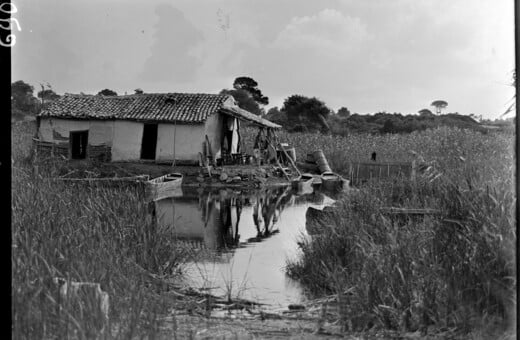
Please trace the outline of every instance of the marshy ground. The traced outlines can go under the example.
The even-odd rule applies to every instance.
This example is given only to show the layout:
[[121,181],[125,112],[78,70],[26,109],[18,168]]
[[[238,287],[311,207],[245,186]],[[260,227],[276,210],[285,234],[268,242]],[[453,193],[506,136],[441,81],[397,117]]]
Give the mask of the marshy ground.
[[[195,255],[189,245],[171,238],[167,229],[158,227],[149,216],[149,206],[143,202],[139,188],[124,186],[106,188],[54,182],[47,178],[64,174],[66,163],[53,159],[36,162],[30,158],[31,123],[13,125],[12,216],[12,298],[13,338],[93,338],[102,336],[96,330],[96,307],[87,300],[82,312],[57,308],[57,291],[50,279],[59,276],[77,281],[98,282],[110,296],[110,331],[104,334],[109,338],[308,338],[469,338],[474,339],[513,338],[516,326],[516,214],[514,134],[488,134],[458,129],[442,128],[403,135],[357,135],[343,137],[314,134],[282,134],[281,138],[296,147],[297,152],[322,148],[332,168],[340,172],[349,161],[365,161],[375,149],[382,161],[409,161],[414,157],[429,165],[429,171],[413,182],[402,179],[367,183],[356,192],[340,198],[331,218],[312,226],[313,230],[323,230],[311,238],[298,240],[301,256],[287,263],[287,273],[313,294],[304,311],[270,310],[260,307],[253,308],[238,300],[230,303],[241,310],[228,312],[224,302],[189,289],[174,283],[182,279],[183,265]],[[391,219],[380,210],[387,206],[406,208],[430,208],[440,211],[440,215],[419,219]],[[99,166],[93,172],[111,174],[112,169]],[[125,165],[126,174],[142,171],[141,165],[134,170]],[[149,166],[159,173],[172,168]]]

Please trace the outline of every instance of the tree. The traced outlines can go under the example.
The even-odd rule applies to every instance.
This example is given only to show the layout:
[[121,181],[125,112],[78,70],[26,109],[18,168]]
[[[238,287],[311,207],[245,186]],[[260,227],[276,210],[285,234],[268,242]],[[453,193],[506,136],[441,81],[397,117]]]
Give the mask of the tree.
[[145,92],[140,88],[138,88],[134,90],[135,92],[135,94],[142,94]]
[[109,96],[115,96],[119,95],[114,91],[109,89],[104,89],[100,91],[99,90],[98,95]]
[[268,97],[264,96],[261,91],[257,88],[258,84],[255,80],[249,77],[244,76],[235,78],[233,85],[233,88],[237,90],[244,90],[248,92],[253,98],[256,102],[262,105],[268,105],[269,101]]
[[417,112],[421,115],[419,116],[425,117],[429,117],[434,115],[431,111],[431,110],[425,108],[425,109],[420,110]]
[[46,89],[39,91],[37,94],[38,98],[40,98],[44,100],[45,102],[50,101],[56,100],[56,99],[60,98],[60,95],[56,94],[52,89]]
[[320,128],[322,131],[327,132],[331,130],[327,122],[327,117],[330,115],[331,111],[322,101],[314,97],[310,98],[300,95],[292,95],[285,100],[282,108],[282,112],[285,112],[290,122],[296,125],[305,125],[307,128],[312,129]]
[[32,85],[28,84],[21,80],[14,82],[11,86],[11,102],[13,110],[21,111],[25,113],[36,113],[38,109],[38,100],[33,96],[34,88]]
[[39,109],[38,111],[40,111],[47,108],[48,104],[57,99],[60,98],[60,95],[56,94],[53,90],[51,85],[48,83],[44,84],[40,83],[41,90],[37,92],[37,97],[41,99],[41,102],[38,103]]
[[271,108],[267,111],[267,112],[264,118],[278,124],[283,126],[286,127],[288,122],[287,115],[283,112],[281,112],[276,106]]
[[350,112],[347,107],[342,107],[338,110],[337,114],[342,117],[347,118],[349,117],[351,113]]
[[438,114],[440,114],[442,109],[446,108],[448,105],[448,103],[446,101],[442,100],[436,100],[431,103],[431,106],[435,107],[437,115]]
[[263,109],[259,105],[253,98],[250,93],[245,90],[239,89],[223,89],[219,94],[224,94],[231,95],[235,100],[238,106],[241,108],[257,115],[263,115],[264,113]]
[[392,133],[396,132],[396,130],[394,122],[393,123],[392,119],[387,119],[384,124],[382,128],[380,130],[381,133]]
[[42,88],[37,94],[37,97],[41,99],[41,106],[39,106],[43,109],[47,108],[50,103],[59,98],[60,98],[60,95],[59,95],[54,92],[49,84],[47,89],[44,88],[43,84],[40,84]]

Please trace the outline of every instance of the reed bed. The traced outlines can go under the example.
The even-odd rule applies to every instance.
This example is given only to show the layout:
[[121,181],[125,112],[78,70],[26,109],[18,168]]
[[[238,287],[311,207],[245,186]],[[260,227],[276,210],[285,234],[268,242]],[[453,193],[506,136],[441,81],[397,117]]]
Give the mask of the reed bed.
[[[187,252],[185,248],[175,243],[171,230],[158,228],[150,217],[148,204],[142,199],[142,189],[134,186],[105,187],[53,182],[47,177],[60,172],[61,159],[52,159],[36,162],[31,159],[30,140],[33,128],[30,124],[13,125],[12,195],[12,335],[14,339],[57,338],[120,338],[153,337],[160,328],[159,316],[167,314],[177,297],[168,291],[165,279],[177,276]],[[58,287],[53,281],[58,276],[72,281],[100,283],[102,290],[110,295],[110,325],[103,330],[100,318],[100,311],[93,297],[83,296],[79,304],[68,306],[60,302]],[[37,174],[33,165],[38,166]]]
[[[364,186],[340,199],[333,214],[323,220],[311,220],[311,229],[323,231],[309,239],[300,240],[301,258],[287,263],[287,273],[304,284],[315,295],[338,294],[339,301],[348,301],[344,317],[347,326],[355,330],[366,330],[379,327],[409,331],[435,332],[446,331],[482,339],[515,334],[516,323],[516,209],[514,135],[488,135],[460,129],[441,128],[407,135],[359,135],[344,137],[296,134],[282,134],[298,150],[323,150],[334,170],[341,173],[342,164],[351,161],[367,161],[373,149],[386,161],[409,161],[415,159],[429,167],[414,181],[402,178],[368,182]],[[431,216],[393,216],[383,213],[381,208],[388,206],[410,208],[435,208],[441,213]]]
[[[304,284],[311,293],[318,296],[334,293],[348,307],[342,309],[344,319],[350,330],[366,330],[379,327],[406,331],[441,332],[473,334],[473,338],[495,338],[515,333],[516,325],[516,209],[514,137],[509,134],[486,134],[452,128],[440,128],[406,135],[353,135],[345,137],[328,135],[279,132],[280,139],[296,148],[298,159],[303,160],[306,153],[322,148],[332,168],[340,174],[348,162],[368,160],[374,150],[380,161],[417,161],[426,166],[415,181],[400,179],[370,181],[359,190],[341,198],[331,218],[312,228],[323,232],[300,242],[301,257],[287,264],[287,273]],[[174,240],[169,229],[156,226],[150,216],[149,206],[142,200],[142,189],[135,186],[101,187],[52,182],[47,178],[61,173],[63,160],[42,158],[36,163],[32,157],[30,143],[35,126],[27,123],[12,125],[12,338],[155,338],[162,326],[160,320],[176,304],[176,295],[169,291],[166,279],[178,276],[189,251]],[[102,332],[95,301],[83,300],[83,310],[59,305],[58,289],[52,281],[56,276],[76,281],[98,282],[110,297],[110,326]],[[439,214],[420,218],[388,216],[379,209],[387,206],[438,209]],[[252,144],[256,130],[244,129],[242,136],[246,146]]]

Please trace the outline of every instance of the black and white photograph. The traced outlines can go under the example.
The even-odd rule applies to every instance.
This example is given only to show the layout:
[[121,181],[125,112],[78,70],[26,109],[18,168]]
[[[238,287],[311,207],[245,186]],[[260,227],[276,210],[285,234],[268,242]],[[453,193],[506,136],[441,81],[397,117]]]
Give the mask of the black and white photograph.
[[517,164],[516,45],[518,41],[518,2],[509,0],[0,0],[0,50],[11,57],[0,62],[10,76],[10,156],[0,162],[10,186],[11,339],[430,339],[512,340],[517,338]]

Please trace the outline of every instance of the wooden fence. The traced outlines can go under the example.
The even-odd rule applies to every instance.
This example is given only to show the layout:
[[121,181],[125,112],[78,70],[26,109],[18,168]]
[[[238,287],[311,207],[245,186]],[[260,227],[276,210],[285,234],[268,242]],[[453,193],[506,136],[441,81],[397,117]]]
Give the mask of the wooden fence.
[[393,177],[403,177],[413,179],[415,178],[415,162],[384,162],[386,163],[378,162],[351,162],[347,164],[347,168],[342,170],[346,172],[346,178],[349,179],[352,184],[356,184],[363,183],[373,178],[382,179]]
[[[64,142],[57,143],[44,141],[34,138],[33,137],[33,142],[35,147],[38,154],[45,154],[55,156],[61,156],[64,158],[70,158],[70,147],[68,142],[62,143]],[[107,162],[111,161],[111,146],[104,144],[98,145],[94,145],[88,144],[86,156],[90,159],[96,159],[100,161]]]

